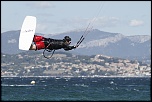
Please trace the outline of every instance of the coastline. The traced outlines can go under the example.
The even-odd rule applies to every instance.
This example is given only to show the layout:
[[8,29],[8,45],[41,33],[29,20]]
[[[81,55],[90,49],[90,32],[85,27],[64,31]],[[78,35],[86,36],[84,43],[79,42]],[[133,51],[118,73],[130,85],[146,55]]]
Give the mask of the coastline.
[[47,77],[58,78],[151,78],[151,76],[0,76],[3,77],[45,77],[43,78]]

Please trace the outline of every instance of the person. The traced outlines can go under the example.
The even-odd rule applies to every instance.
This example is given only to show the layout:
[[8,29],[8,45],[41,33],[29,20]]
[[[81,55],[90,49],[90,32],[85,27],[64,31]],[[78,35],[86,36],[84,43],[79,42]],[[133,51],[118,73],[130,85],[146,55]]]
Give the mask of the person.
[[56,39],[46,38],[42,36],[36,35],[35,34],[33,40],[34,44],[31,44],[31,46],[29,50],[39,50],[44,49],[55,50],[62,49],[62,48],[67,51],[70,50],[74,49],[77,47],[75,46],[69,46],[71,42],[71,38],[69,36],[65,36],[64,39],[60,40]]

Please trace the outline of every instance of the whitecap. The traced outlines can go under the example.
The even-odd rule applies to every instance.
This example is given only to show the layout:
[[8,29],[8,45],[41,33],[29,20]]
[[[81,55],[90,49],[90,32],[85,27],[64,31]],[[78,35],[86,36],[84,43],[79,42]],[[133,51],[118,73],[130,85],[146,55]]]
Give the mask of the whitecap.
[[110,81],[110,84],[114,84],[114,82],[112,81]]
[[3,84],[0,86],[35,86],[33,85],[13,85]]
[[73,86],[77,86],[88,87],[88,85],[82,84],[76,84]]
[[134,89],[132,90],[139,91],[138,89]]
[[94,82],[99,82],[97,81],[91,81]]

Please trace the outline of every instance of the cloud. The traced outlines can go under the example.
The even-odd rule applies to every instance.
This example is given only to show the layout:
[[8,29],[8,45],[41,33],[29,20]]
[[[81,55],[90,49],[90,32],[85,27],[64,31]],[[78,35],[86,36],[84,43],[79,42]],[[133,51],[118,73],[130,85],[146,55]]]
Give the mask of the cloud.
[[44,32],[47,28],[47,25],[43,24],[37,24],[36,31],[37,32],[43,32],[46,33]]
[[47,1],[36,1],[38,2],[33,2],[27,3],[27,5],[33,8],[39,9],[39,8],[41,9],[44,8],[42,9],[47,8],[51,8],[55,7],[51,2]]
[[131,26],[138,26],[143,25],[144,22],[143,21],[134,19],[135,20],[131,20],[129,24]]
[[91,18],[92,19],[88,18],[83,18],[75,17],[77,18],[67,19],[62,19],[62,20],[58,26],[63,26],[61,27],[65,26],[63,27],[67,26],[74,27],[84,27],[84,28],[88,26],[89,23],[91,28],[91,26],[100,27],[114,27],[119,24],[120,24],[120,19],[115,17],[105,17]]
[[120,24],[121,23],[119,18],[115,17],[104,17],[106,16],[102,17],[95,18],[89,21],[93,24],[93,26],[101,28],[102,26],[102,28],[105,27],[103,28],[110,27],[114,27]]
[[8,40],[8,43],[14,43],[18,42],[14,39],[10,39],[12,40]]
[[[114,17],[109,17],[103,16],[105,17],[99,17],[92,19],[94,18],[88,18],[74,17],[70,19],[68,17],[68,19],[66,18],[62,19],[59,21],[43,21],[43,24],[37,24],[37,30],[35,31],[40,32],[44,32],[45,30],[45,32],[51,29],[51,33],[52,31],[59,32],[71,30],[78,29],[86,29],[88,26],[88,29],[91,29],[93,26],[93,30],[95,27],[96,29],[103,28],[115,27],[119,25],[121,25],[122,22],[121,22],[120,18]],[[52,25],[53,27],[52,29],[51,27]],[[50,25],[51,23],[51,26]]]
[[75,17],[71,19],[63,19],[59,22],[61,23],[57,25],[59,26],[63,26],[62,27],[64,26],[75,27],[80,27],[85,26],[88,22],[89,19],[83,18]]

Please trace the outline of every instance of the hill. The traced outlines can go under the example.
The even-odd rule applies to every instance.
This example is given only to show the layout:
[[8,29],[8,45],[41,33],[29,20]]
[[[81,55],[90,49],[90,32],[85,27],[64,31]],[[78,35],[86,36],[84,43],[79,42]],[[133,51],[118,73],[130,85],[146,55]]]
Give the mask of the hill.
[[[151,52],[151,36],[145,35],[126,36],[122,35],[124,34],[106,32],[98,30],[99,29],[94,29],[90,31],[90,32],[83,42],[82,43],[77,49],[76,49],[69,52],[74,54],[81,55],[91,55],[102,54],[104,55],[116,57],[130,59],[136,59],[142,61],[148,62],[149,63]],[[2,43],[2,51],[0,52],[7,54],[17,54],[24,51],[18,49],[19,30],[17,31],[11,31],[5,32],[0,35],[2,35],[1,39]],[[45,34],[35,33],[38,35],[43,35],[43,36],[52,38],[57,39],[62,39],[67,35],[71,37],[72,39],[72,45],[75,45],[84,32],[84,30],[79,30],[75,31],[71,31],[62,33],[56,35],[50,34]]]

